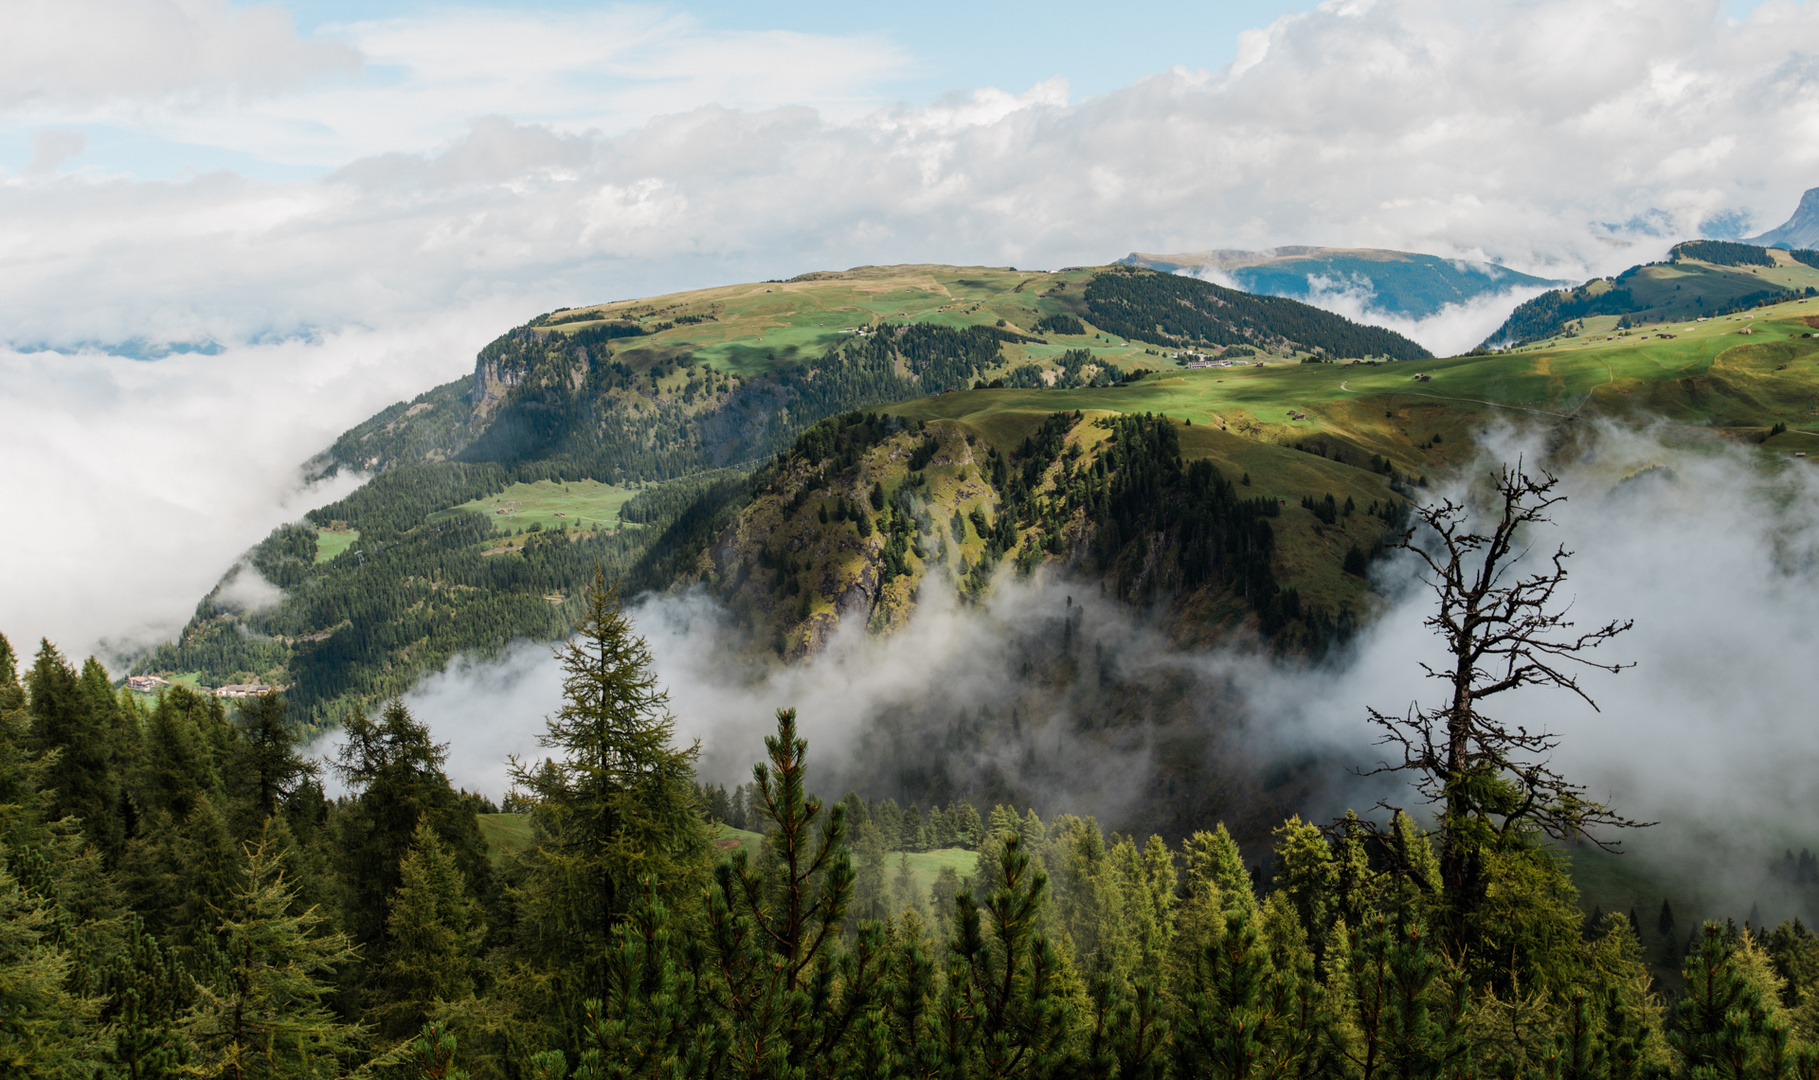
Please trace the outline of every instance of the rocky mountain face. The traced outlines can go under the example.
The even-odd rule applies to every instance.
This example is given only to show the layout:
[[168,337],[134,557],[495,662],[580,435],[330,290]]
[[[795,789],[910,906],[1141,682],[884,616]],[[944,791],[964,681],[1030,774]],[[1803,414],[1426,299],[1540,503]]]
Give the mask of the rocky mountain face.
[[1805,191],[1792,216],[1782,225],[1750,239],[1745,242],[1762,246],[1783,246],[1795,249],[1808,249],[1819,248],[1819,186]]

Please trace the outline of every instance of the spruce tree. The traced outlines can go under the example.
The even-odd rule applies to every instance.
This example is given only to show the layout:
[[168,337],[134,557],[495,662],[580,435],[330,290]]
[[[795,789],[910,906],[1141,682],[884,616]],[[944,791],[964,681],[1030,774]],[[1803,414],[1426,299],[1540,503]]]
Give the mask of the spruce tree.
[[19,682],[18,658],[5,634],[0,634],[0,715],[14,710],[23,709],[26,704],[26,696],[24,688]]
[[412,847],[420,824],[427,819],[452,855],[470,889],[484,895],[491,886],[491,863],[472,806],[459,798],[442,769],[447,747],[434,742],[426,725],[416,719],[400,699],[392,699],[375,721],[358,709],[344,723],[344,739],[332,768],[357,796],[335,816],[335,842],[343,882],[350,892],[347,929],[357,944],[376,951],[384,940],[390,905],[400,883],[400,866]]
[[914,911],[919,916],[926,917],[926,909],[919,891],[916,887],[907,852],[900,852],[896,873],[892,880],[891,893],[891,905],[893,914],[900,915],[907,911]]
[[1318,827],[1302,821],[1297,814],[1275,830],[1277,864],[1275,887],[1290,903],[1300,924],[1318,959],[1336,909],[1339,872],[1331,849]]
[[851,917],[855,920],[881,921],[889,915],[889,899],[887,891],[885,867],[886,854],[881,832],[875,824],[868,822],[859,828],[859,839],[856,847],[859,859]]
[[219,786],[210,745],[196,721],[195,711],[185,707],[188,696],[167,695],[152,709],[146,723],[142,753],[134,771],[135,800],[144,812],[152,815],[162,811],[175,821],[184,821],[194,809],[197,799],[215,793]]

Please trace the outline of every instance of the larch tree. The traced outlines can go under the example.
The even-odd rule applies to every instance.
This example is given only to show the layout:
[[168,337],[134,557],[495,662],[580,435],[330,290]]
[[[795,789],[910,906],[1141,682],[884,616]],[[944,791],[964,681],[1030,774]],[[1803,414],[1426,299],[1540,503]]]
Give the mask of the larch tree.
[[547,722],[538,744],[553,753],[541,762],[511,761],[511,779],[534,800],[540,836],[536,852],[544,919],[573,943],[566,947],[584,992],[598,996],[614,928],[645,880],[660,901],[689,894],[704,881],[711,843],[693,783],[698,744],[678,748],[667,693],[658,683],[647,648],[598,568],[585,594],[586,614],[557,654],[564,674],[563,705]]
[[324,929],[325,917],[314,908],[294,913],[295,892],[283,873],[282,853],[264,837],[245,848],[244,876],[221,911],[215,937],[221,954],[215,973],[197,983],[197,1001],[183,1021],[184,1032],[195,1048],[188,1073],[209,1080],[344,1077],[370,1063],[359,1060],[366,1032],[341,1020],[327,1004],[336,970],[354,961],[357,951],[345,934]]
[[228,774],[234,781],[234,792],[246,813],[256,825],[276,813],[282,802],[302,783],[314,778],[317,766],[297,752],[295,735],[288,719],[286,701],[276,691],[254,696],[241,706],[237,720],[239,736],[230,755]]

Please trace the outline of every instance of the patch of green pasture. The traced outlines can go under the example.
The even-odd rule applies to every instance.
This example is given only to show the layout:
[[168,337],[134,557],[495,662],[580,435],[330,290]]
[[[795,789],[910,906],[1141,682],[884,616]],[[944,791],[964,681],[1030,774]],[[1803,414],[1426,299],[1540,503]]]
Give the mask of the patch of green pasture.
[[738,829],[722,823],[714,823],[711,837],[718,857],[730,857],[733,851],[742,849],[746,851],[748,859],[756,859],[764,836],[757,832]]
[[494,860],[502,860],[531,846],[533,835],[531,817],[527,814],[501,813],[476,815],[483,837]]
[[[962,880],[972,875],[977,864],[978,851],[962,848],[950,848],[907,853],[911,875],[920,897],[926,902],[941,870],[951,867]],[[885,856],[884,870],[887,889],[897,878],[903,853],[891,852]]]
[[319,564],[330,561],[350,548],[359,538],[359,531],[352,529],[338,530],[318,529],[316,542],[317,550],[315,561]]
[[488,516],[496,533],[514,532],[537,524],[546,530],[566,525],[571,528],[608,529],[627,527],[617,519],[620,508],[636,494],[635,490],[588,480],[555,481],[543,480],[531,484],[517,483],[491,496],[464,504],[453,509],[477,512]]

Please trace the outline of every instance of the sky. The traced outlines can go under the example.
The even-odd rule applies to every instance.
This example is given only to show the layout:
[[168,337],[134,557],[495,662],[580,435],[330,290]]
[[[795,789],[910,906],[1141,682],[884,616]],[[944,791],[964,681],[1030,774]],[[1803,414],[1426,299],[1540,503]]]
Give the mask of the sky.
[[869,263],[932,261],[1042,267],[1109,261],[1125,254],[1302,243],[1388,247],[1497,262],[1554,278],[1613,272],[1704,230],[1760,230],[1780,223],[1819,173],[1819,6],[1787,0],[1329,0],[1325,3],[915,5],[228,3],[223,0],[13,0],[0,49],[0,503],[18,525],[0,532],[0,632],[115,655],[171,633],[248,544],[333,492],[300,490],[299,464],[376,409],[471,370],[475,350],[503,330],[551,307]]

